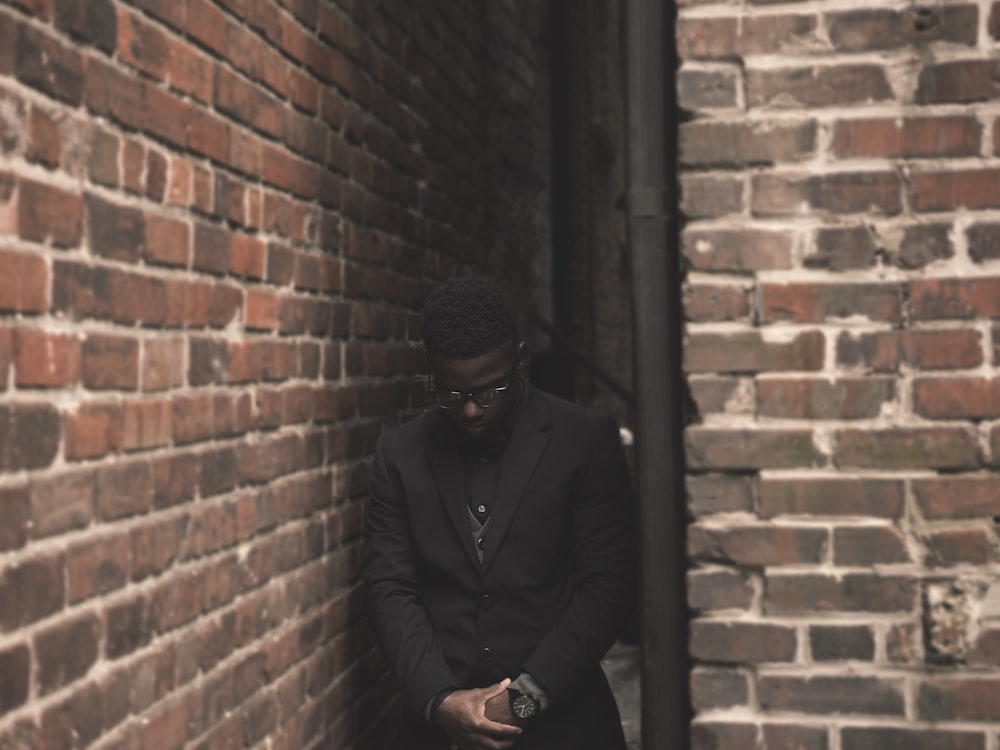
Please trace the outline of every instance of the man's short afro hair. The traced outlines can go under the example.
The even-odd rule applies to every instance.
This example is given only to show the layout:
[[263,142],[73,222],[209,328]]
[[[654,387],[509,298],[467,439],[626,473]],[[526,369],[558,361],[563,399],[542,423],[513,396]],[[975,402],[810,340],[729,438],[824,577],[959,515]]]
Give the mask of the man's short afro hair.
[[426,350],[452,359],[470,359],[492,351],[505,342],[512,342],[517,336],[517,327],[512,306],[501,290],[493,283],[484,279],[471,277],[450,280],[437,287],[431,294],[423,310],[422,334]]

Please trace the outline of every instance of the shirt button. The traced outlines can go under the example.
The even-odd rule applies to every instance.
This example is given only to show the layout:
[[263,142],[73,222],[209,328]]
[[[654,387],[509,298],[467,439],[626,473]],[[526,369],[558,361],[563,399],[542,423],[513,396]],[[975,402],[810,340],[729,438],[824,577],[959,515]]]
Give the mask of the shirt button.
[[480,537],[476,540],[476,544],[479,550],[485,550],[486,541],[485,537]]
[[485,609],[490,609],[492,606],[492,598],[490,594],[486,593],[481,593],[479,599],[479,604],[480,608]]
[[480,661],[485,662],[483,663],[492,661],[493,656],[490,647],[483,647],[480,652],[479,657]]
[[478,513],[485,513],[487,509],[485,505],[483,504],[479,504],[477,508]]

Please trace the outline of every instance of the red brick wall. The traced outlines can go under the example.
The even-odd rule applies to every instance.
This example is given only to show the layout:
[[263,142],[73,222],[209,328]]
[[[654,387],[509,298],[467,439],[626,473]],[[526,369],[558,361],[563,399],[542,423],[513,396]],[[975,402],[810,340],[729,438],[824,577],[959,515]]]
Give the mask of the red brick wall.
[[0,21],[0,748],[357,747],[392,690],[363,616],[356,578],[369,453],[379,432],[422,403],[416,310],[433,280],[467,269],[501,273],[511,252],[534,253],[544,238],[544,157],[534,78],[538,14],[533,3],[479,3],[255,0],[2,0]]
[[686,336],[685,369],[698,416],[686,433],[690,532],[694,729],[697,748],[996,748],[1000,739],[1000,537],[1000,389],[1000,87],[1000,3],[986,1],[912,6],[862,7],[854,3],[751,2],[743,6],[704,0],[682,2],[677,39],[683,62],[678,78],[681,102],[692,118],[682,126]]

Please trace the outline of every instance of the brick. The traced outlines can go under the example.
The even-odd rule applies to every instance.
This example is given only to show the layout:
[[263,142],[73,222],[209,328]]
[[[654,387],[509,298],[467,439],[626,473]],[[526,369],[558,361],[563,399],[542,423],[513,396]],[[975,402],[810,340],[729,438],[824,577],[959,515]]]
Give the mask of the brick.
[[141,581],[168,568],[180,554],[186,528],[187,517],[172,517],[131,530],[132,554],[131,576],[133,581]]
[[880,378],[823,380],[807,379],[766,378],[757,380],[757,410],[761,416],[798,419],[854,419],[873,418],[879,415],[883,406],[894,399],[896,386],[892,379]]
[[685,258],[694,270],[707,271],[750,272],[764,270],[790,269],[792,262],[791,256],[794,236],[783,232],[763,230],[689,230],[683,234]]
[[83,94],[83,64],[79,52],[31,26],[19,24],[14,45],[15,73],[20,82],[45,94],[74,106],[80,104]]
[[232,238],[231,251],[231,272],[235,275],[260,280],[264,277],[266,253],[266,246],[260,239],[242,234],[233,234]]
[[902,211],[902,182],[895,172],[872,171],[868,172],[844,172],[819,175],[762,173],[754,175],[751,182],[751,211],[757,217],[793,216],[807,213],[827,213],[835,215],[864,214],[896,215]]
[[39,538],[86,527],[93,520],[96,495],[95,475],[90,471],[77,471],[32,480],[30,487],[32,534],[35,538]]
[[118,187],[120,180],[120,169],[119,164],[120,142],[117,136],[101,128],[96,128],[94,134],[88,161],[88,174],[91,181],[103,186],[113,188]]
[[147,152],[146,175],[146,197],[158,203],[162,203],[166,195],[169,163],[166,157],[159,151],[151,149]]
[[828,750],[828,740],[826,728],[809,727],[784,724],[767,724],[762,727],[764,744],[764,748],[795,748],[795,750]]
[[705,525],[695,525],[688,528],[688,554],[694,561],[757,567],[798,564],[819,564],[825,559],[828,543],[828,532],[823,529],[761,525],[721,528]]
[[947,259],[954,256],[954,250],[950,236],[951,226],[944,224],[906,226],[898,248],[895,252],[891,252],[890,256],[896,266],[906,269],[921,268],[939,260]]
[[981,263],[1000,258],[1000,222],[991,224],[976,224],[966,229],[969,256],[977,263]]
[[191,166],[185,159],[173,155],[170,160],[170,164],[167,191],[165,197],[166,204],[174,206],[188,207],[192,205],[193,199],[193,174]]
[[279,101],[251,83],[221,66],[215,66],[214,101],[216,109],[262,134],[275,138],[281,138],[283,129],[282,119],[286,114]]
[[682,109],[693,111],[736,108],[739,104],[740,76],[735,66],[730,70],[705,70],[695,69],[685,66],[678,72],[676,81],[678,102]]
[[53,169],[59,165],[61,156],[61,138],[58,125],[47,113],[33,106],[30,111],[27,157],[30,161],[39,163]]
[[796,15],[788,14],[763,16],[691,18],[681,17],[677,30],[678,52],[681,59],[728,59],[763,54],[776,54],[784,47],[791,50],[816,42],[817,18],[813,15]]
[[147,602],[144,597],[140,597],[108,608],[106,614],[106,638],[105,651],[109,659],[116,659],[133,652],[139,648],[149,644],[152,634]]
[[680,152],[682,164],[699,167],[737,167],[758,166],[800,161],[810,158],[816,149],[817,124],[811,121],[790,125],[763,124],[739,122],[714,122],[694,121],[680,126]]
[[922,728],[869,727],[844,727],[841,731],[841,750],[986,750],[985,736],[981,732],[955,731]]
[[1000,681],[994,677],[970,677],[966,679],[960,678],[940,678],[926,681],[920,684],[917,696],[917,712],[920,719],[932,721],[991,721],[1000,714]]
[[896,49],[915,42],[927,43],[945,41],[974,47],[977,40],[977,12],[973,5],[944,8],[926,7],[907,9],[903,12],[879,9],[868,9],[830,14],[828,18],[828,29],[831,43],[838,52],[857,52]]
[[88,238],[92,252],[102,257],[131,263],[135,263],[146,254],[145,240],[146,232],[143,213],[135,208],[111,204],[96,196],[88,195],[86,199],[88,223]]
[[161,750],[180,750],[184,747],[187,737],[187,708],[185,700],[177,698],[164,705],[157,706],[148,720],[142,727],[143,747],[156,747]]
[[903,482],[891,480],[843,478],[829,479],[769,479],[761,479],[759,490],[759,512],[764,519],[785,515],[799,515],[819,517],[864,516],[890,518],[900,518],[904,508]]
[[75,412],[68,412],[65,421],[66,438],[65,450],[66,458],[70,460],[80,460],[100,457],[121,451],[123,438],[123,413],[119,403],[82,403]]
[[803,259],[803,265],[808,268],[818,268],[836,271],[870,268],[877,263],[878,245],[870,228],[864,226],[850,227],[825,228],[817,230],[813,252]]
[[79,338],[73,334],[54,334],[42,330],[25,328],[15,331],[15,381],[19,387],[59,388],[79,383],[81,378],[81,346]]
[[0,250],[0,266],[6,270],[0,278],[0,312],[39,313],[48,310],[48,288],[50,273],[45,261],[42,257],[19,252]]
[[889,331],[862,334],[856,338],[844,332],[837,341],[837,356],[840,363],[851,366],[860,365],[878,372],[898,372],[901,364],[923,370],[975,368],[983,363],[983,352],[980,333],[975,330],[949,330]]
[[202,498],[206,498],[233,490],[239,484],[239,465],[235,451],[229,448],[207,451],[201,455],[199,478],[199,491]]
[[108,54],[114,53],[117,30],[117,16],[111,0],[54,0],[55,22],[56,27],[84,43],[93,45]]
[[821,331],[807,331],[797,334],[788,341],[766,341],[760,333],[752,332],[729,334],[706,333],[690,334],[685,342],[684,357],[684,369],[690,373],[712,372],[739,373],[785,370],[818,371],[823,367],[825,338]]
[[839,121],[834,125],[833,140],[833,151],[840,158],[927,158],[977,156],[980,150],[982,127],[974,117],[957,116],[917,117],[900,120],[889,118],[864,119]]
[[194,235],[194,251],[192,265],[195,269],[222,276],[230,271],[231,241],[230,234],[223,228],[205,224],[196,224]]
[[754,746],[757,735],[757,728],[754,724],[738,723],[706,722],[697,721],[691,724],[691,750],[737,750]]
[[754,483],[750,478],[734,476],[696,476],[688,476],[686,484],[687,504],[692,515],[696,517],[718,513],[750,511],[754,504]]
[[5,714],[26,703],[31,683],[31,659],[29,649],[23,644],[18,644],[0,651],[0,674],[4,674],[4,678],[0,685],[0,714]]
[[993,626],[981,630],[978,634],[974,643],[968,655],[969,664],[975,666],[991,666],[1000,665],[1000,628]]
[[838,577],[814,574],[775,573],[766,575],[764,583],[763,612],[769,615],[798,615],[810,613],[849,612],[889,613],[896,612],[913,612],[919,592],[915,580],[907,577],[861,573],[848,573]]
[[147,449],[169,445],[172,437],[172,410],[170,401],[164,399],[155,401],[129,402],[124,404],[123,435],[123,449],[127,451]]
[[65,595],[63,571],[64,566],[63,557],[59,556],[40,558],[9,564],[0,574],[0,631],[9,632],[53,614],[63,608]]
[[118,27],[117,44],[118,58],[127,65],[160,81],[164,81],[167,77],[170,60],[171,47],[166,36],[155,26],[142,20],[138,15],[120,9],[117,16]]
[[847,527],[835,528],[833,534],[833,559],[835,565],[850,566],[864,566],[912,562],[907,546],[906,539],[899,529],[893,526],[867,526],[865,527]]
[[787,711],[812,714],[828,714],[833,713],[890,716],[902,716],[905,712],[902,680],[887,678],[861,677],[819,676],[810,678],[775,676],[765,676],[758,679],[758,690],[762,711]]
[[922,656],[917,645],[922,639],[922,634],[919,627],[911,624],[892,625],[886,634],[886,657],[890,663],[899,664],[910,664],[915,663],[919,660],[922,664]]
[[81,238],[83,217],[83,203],[79,195],[51,186],[21,178],[19,187],[18,206],[18,224],[19,236],[23,239],[39,243],[50,242],[53,246],[61,248],[78,247]]
[[141,195],[144,191],[144,176],[146,161],[146,151],[144,145],[135,140],[126,138],[123,143],[122,161],[123,171],[123,185],[130,192],[136,195]]
[[715,469],[754,469],[808,467],[820,464],[824,459],[813,443],[811,430],[728,430],[694,427],[686,431],[686,452],[689,467],[696,470]]
[[744,394],[741,390],[741,380],[736,378],[710,378],[701,377],[689,379],[688,384],[689,391],[696,408],[696,415],[703,416],[708,414],[729,412],[736,413],[747,413],[751,411],[744,398],[739,398]]
[[872,661],[875,653],[875,641],[872,626],[864,625],[832,626],[813,625],[809,629],[810,650],[813,660],[821,662],[853,660]]
[[919,78],[914,100],[918,104],[967,103],[990,100],[996,97],[1000,88],[996,80],[1000,72],[1000,61],[992,60],[960,60],[928,65],[923,68]]
[[141,461],[135,461],[130,463],[116,464],[103,467],[97,473],[97,502],[99,514],[102,520],[112,520],[147,512],[151,509],[153,496],[153,474],[149,463]]
[[741,213],[743,208],[743,180],[737,177],[693,174],[681,174],[681,210],[687,218],[712,218]]
[[955,318],[962,319],[981,317],[1000,318],[1000,278],[988,277],[984,278],[954,279],[943,278],[929,279],[915,279],[910,286],[910,306],[913,317],[918,320]]
[[893,94],[882,66],[861,64],[853,65],[841,64],[837,65],[782,69],[750,69],[747,73],[747,101],[750,106],[759,107],[788,108],[842,106],[892,100]]
[[91,390],[134,390],[138,389],[139,373],[139,342],[131,338],[115,336],[89,335],[84,341],[82,349],[82,381],[85,387]]
[[173,423],[174,439],[177,444],[182,444],[206,440],[212,437],[214,430],[212,399],[210,395],[199,394],[175,398],[173,402]]
[[0,552],[19,549],[25,546],[28,536],[28,527],[31,522],[31,516],[30,495],[27,487],[22,486],[0,487],[0,514],[5,519],[5,523],[0,529]]
[[213,98],[214,84],[213,64],[210,58],[184,42],[176,38],[171,38],[166,41],[169,46],[168,61],[169,82],[171,87],[191,96],[205,104],[210,104]]
[[914,210],[920,212],[950,211],[964,208],[972,210],[994,208],[1000,207],[1000,197],[994,188],[1000,181],[1000,169],[988,169],[924,172],[914,174],[911,186],[911,200]]
[[278,313],[278,296],[272,292],[268,291],[248,290],[246,296],[246,306],[245,319],[247,328],[253,330],[276,330],[279,324]]
[[129,537],[125,534],[113,537],[104,537],[74,544],[67,550],[67,565],[68,599],[71,604],[79,602],[96,595],[110,592],[124,587],[129,578],[131,547]]
[[144,221],[144,240],[140,245],[144,259],[148,262],[160,265],[186,267],[191,259],[191,229],[187,223],[163,217],[147,216]]
[[36,657],[38,664],[38,685],[40,694],[45,695],[84,676],[97,659],[100,634],[100,624],[95,616],[88,615],[67,623],[58,625],[36,635],[34,640]]
[[960,428],[889,428],[866,430],[843,430],[837,434],[836,464],[841,467],[899,469],[909,468],[930,469],[961,469],[974,468],[979,465],[980,459],[977,438],[971,431]]
[[1000,516],[1000,479],[991,475],[955,476],[913,480],[913,490],[917,503],[925,517],[929,519],[955,519]]
[[40,741],[43,747],[71,747],[75,744],[82,746],[90,746],[102,732],[102,697],[99,690],[95,684],[89,683],[74,691],[69,697],[54,704],[44,710],[40,720],[41,734]]
[[951,567],[959,565],[986,565],[1000,560],[1000,555],[996,550],[992,535],[984,528],[971,528],[967,529],[948,529],[926,532],[921,537],[921,542],[926,552],[924,562],[928,567]]
[[726,570],[695,570],[688,573],[687,580],[688,602],[690,607],[697,611],[706,611],[728,609],[746,610],[750,608],[754,597],[753,585],[745,574]]
[[692,702],[696,710],[701,711],[717,708],[725,708],[748,705],[749,691],[746,677],[735,671],[702,667],[695,667],[690,674],[690,686]]
[[812,283],[790,283],[786,284],[763,284],[759,285],[760,313],[762,322],[769,323],[780,321],[804,322],[821,321],[832,318],[851,318],[859,316],[876,321],[898,322],[902,317],[902,296],[900,287],[894,284]]
[[683,307],[686,320],[697,322],[703,322],[744,319],[749,317],[750,311],[749,290],[743,287],[732,285],[689,284],[684,287]]
[[50,465],[58,452],[61,435],[61,428],[59,415],[55,408],[49,405],[25,405],[0,406],[0,472],[13,472],[43,468]]
[[913,384],[914,409],[917,414],[932,419],[965,419],[976,420],[1000,417],[1000,383],[992,379],[980,378],[919,378]]
[[158,337],[144,340],[142,344],[142,372],[141,387],[144,392],[155,392],[183,386],[185,374],[184,356],[187,345],[185,339],[177,337]]

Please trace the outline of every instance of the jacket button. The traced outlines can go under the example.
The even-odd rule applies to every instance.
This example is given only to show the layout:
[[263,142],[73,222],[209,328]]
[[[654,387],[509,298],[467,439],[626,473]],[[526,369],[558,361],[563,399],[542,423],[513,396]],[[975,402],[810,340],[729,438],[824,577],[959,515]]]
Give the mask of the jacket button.
[[476,540],[476,544],[479,550],[485,550],[486,540],[484,536],[480,537]]
[[490,647],[483,647],[480,652],[479,657],[480,661],[485,662],[483,663],[492,661],[493,656]]
[[486,593],[481,593],[479,597],[479,604],[480,608],[485,609],[490,609],[492,606],[492,598],[490,594]]

